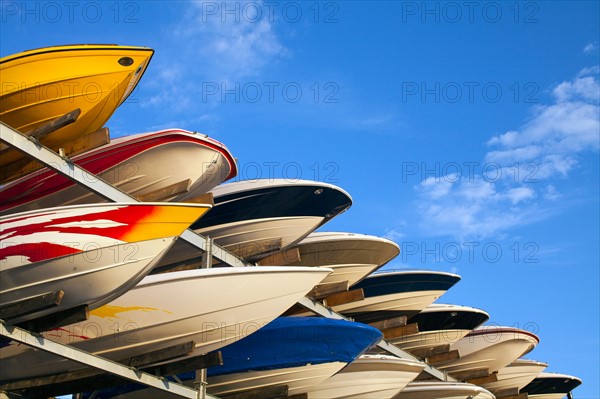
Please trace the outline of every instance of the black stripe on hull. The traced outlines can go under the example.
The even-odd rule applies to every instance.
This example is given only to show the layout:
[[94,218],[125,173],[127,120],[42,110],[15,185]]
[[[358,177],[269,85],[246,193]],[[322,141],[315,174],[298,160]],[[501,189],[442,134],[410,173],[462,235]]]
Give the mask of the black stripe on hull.
[[422,332],[444,330],[472,330],[486,322],[489,318],[486,314],[478,312],[454,310],[444,310],[444,311],[420,313],[409,319],[408,323],[418,323],[419,331]]
[[283,217],[301,217],[312,216],[324,218],[323,224],[351,206],[351,199],[343,192],[330,187],[313,185],[308,186],[296,185],[292,186],[264,187],[256,190],[249,190],[216,197],[214,207],[192,226],[193,230],[230,223],[249,220]]
[[430,273],[416,273],[403,273],[399,274],[387,273],[371,276],[354,285],[353,289],[363,288],[365,298],[406,292],[429,291],[446,291],[459,281],[460,277],[454,275]]
[[567,394],[580,385],[581,385],[581,381],[577,379],[561,377],[544,377],[535,379],[521,390],[521,392],[526,392],[531,395],[559,393]]

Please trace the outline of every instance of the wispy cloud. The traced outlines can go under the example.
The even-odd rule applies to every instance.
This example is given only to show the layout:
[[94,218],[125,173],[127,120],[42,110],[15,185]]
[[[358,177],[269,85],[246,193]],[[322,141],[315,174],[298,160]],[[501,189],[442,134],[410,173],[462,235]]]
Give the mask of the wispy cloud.
[[[142,104],[149,108],[177,113],[187,113],[201,105],[204,109],[215,106],[215,101],[207,101],[203,100],[203,91],[209,83],[212,88],[231,87],[242,79],[258,77],[288,54],[288,50],[282,43],[275,29],[276,19],[264,18],[236,18],[224,15],[225,9],[215,13],[213,8],[206,7],[208,3],[212,7],[229,7],[226,3],[207,2],[192,2],[187,4],[179,20],[166,31],[164,38],[164,47],[161,52],[162,57],[156,56],[149,72],[153,76],[147,88],[152,92]],[[178,53],[170,54],[175,48]],[[211,96],[213,100],[221,96]],[[252,3],[260,6],[262,2]],[[171,42],[178,45],[170,46]]]
[[588,54],[593,53],[598,50],[599,45],[598,42],[590,42],[583,48],[583,52]]
[[463,238],[483,238],[500,235],[512,228],[536,222],[546,218],[553,214],[551,203],[561,197],[555,178],[565,178],[578,164],[582,151],[598,151],[600,144],[600,84],[598,78],[598,68],[594,67],[580,72],[574,79],[557,84],[552,90],[553,104],[532,108],[532,117],[518,129],[495,136],[488,140],[489,151],[483,156],[486,165],[493,165],[497,169],[492,178],[482,173],[460,178],[456,175],[429,177],[415,187],[419,195],[418,213],[421,220],[421,227],[430,235],[447,235]]

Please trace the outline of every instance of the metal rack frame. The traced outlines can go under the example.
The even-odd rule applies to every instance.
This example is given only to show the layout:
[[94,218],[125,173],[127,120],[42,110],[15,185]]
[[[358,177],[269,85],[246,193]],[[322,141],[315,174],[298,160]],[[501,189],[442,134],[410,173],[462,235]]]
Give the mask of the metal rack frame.
[[[170,382],[163,378],[154,376],[135,369],[44,338],[40,335],[10,325],[0,320],[0,335],[81,363],[133,381],[187,398],[198,399],[219,399],[205,393],[205,383],[200,383],[199,389],[194,389],[178,384]],[[73,163],[69,158],[60,155],[42,145],[34,138],[26,136],[0,121],[0,140],[82,186],[111,201],[118,202],[137,202],[139,201],[99,178],[90,179],[90,173]],[[189,229],[182,234],[181,238],[202,251],[205,255],[205,267],[210,267],[212,256],[228,265],[235,267],[253,266],[216,244],[209,238],[204,237]],[[446,373],[437,369],[386,341],[382,340],[377,346],[399,357],[426,363],[425,372],[442,381],[457,381]],[[318,315],[328,318],[350,320],[308,297],[304,297],[298,303]]]

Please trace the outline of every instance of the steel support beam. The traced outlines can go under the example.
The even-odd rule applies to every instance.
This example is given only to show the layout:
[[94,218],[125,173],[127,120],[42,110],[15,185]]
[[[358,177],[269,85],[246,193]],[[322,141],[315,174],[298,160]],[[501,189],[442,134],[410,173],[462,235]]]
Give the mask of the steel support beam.
[[[93,367],[132,381],[186,398],[193,399],[199,399],[200,392],[194,389],[182,385],[176,384],[168,380],[154,376],[131,367],[127,367],[121,364],[89,353],[70,346],[61,344],[45,338],[41,335],[33,334],[26,330],[6,324],[4,321],[0,321],[0,335],[10,339],[47,352]],[[205,399],[218,399],[206,394]]]
[[[68,178],[80,185],[109,200],[115,202],[130,203],[139,201],[76,165],[67,158],[62,157],[53,151],[45,147],[36,140],[24,135],[5,124],[0,122],[0,137],[2,141]],[[213,256],[231,266],[249,266],[250,264],[238,258],[226,250],[212,243],[211,250]],[[207,251],[207,240],[203,237],[188,229],[179,237],[202,251]]]

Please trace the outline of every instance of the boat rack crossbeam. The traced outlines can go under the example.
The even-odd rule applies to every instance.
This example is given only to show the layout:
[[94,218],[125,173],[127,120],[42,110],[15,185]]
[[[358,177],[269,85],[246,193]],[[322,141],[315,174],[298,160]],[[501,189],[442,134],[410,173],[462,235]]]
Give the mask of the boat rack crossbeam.
[[52,353],[67,359],[82,363],[128,380],[139,383],[186,398],[193,399],[218,399],[192,388],[174,383],[161,377],[157,377],[132,367],[125,366],[119,363],[94,355],[71,346],[61,344],[45,338],[38,334],[34,334],[26,330],[7,324],[3,321],[0,321],[0,334],[10,339],[38,349]]

